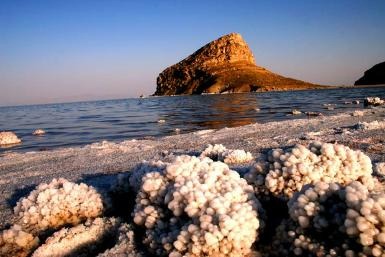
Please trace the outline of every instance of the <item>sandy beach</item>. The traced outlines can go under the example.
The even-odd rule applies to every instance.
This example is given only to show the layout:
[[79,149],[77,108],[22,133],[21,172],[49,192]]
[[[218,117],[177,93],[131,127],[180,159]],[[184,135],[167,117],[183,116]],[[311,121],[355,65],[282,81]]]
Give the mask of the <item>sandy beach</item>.
[[[25,196],[37,185],[43,182],[48,182],[55,178],[62,177],[74,182],[84,182],[102,190],[108,187],[116,178],[116,174],[129,171],[143,160],[160,160],[169,159],[173,156],[182,154],[197,155],[209,144],[222,144],[231,149],[243,149],[252,153],[257,159],[260,154],[274,148],[292,146],[298,143],[306,145],[313,141],[342,144],[353,149],[359,149],[369,156],[374,164],[385,161],[385,108],[364,109],[363,116],[353,116],[351,112],[330,116],[313,117],[279,122],[273,122],[261,124],[257,123],[239,127],[214,130],[204,130],[191,133],[159,138],[150,138],[143,140],[129,140],[118,143],[106,142],[100,142],[82,147],[70,148],[64,148],[50,151],[19,153],[4,152],[0,158],[0,190],[2,197],[0,203],[0,212],[1,228],[5,227],[12,222],[12,209],[20,197]],[[236,170],[245,170],[249,166],[230,166]]]

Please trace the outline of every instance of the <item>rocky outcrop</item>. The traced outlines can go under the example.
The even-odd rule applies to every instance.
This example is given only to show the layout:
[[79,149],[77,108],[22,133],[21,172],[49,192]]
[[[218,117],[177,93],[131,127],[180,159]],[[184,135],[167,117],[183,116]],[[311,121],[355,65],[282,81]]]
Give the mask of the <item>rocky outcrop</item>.
[[157,87],[155,95],[201,94],[204,93],[220,93],[243,92],[259,91],[282,90],[299,89],[316,88],[321,86],[281,76],[256,65],[252,52],[240,34],[235,33],[231,33],[209,43],[201,48],[191,55],[180,62],[165,69],[157,78]]
[[378,64],[377,64],[368,70],[364,72],[364,76],[359,79],[355,82],[355,85],[374,85],[385,84],[385,62],[383,62]]

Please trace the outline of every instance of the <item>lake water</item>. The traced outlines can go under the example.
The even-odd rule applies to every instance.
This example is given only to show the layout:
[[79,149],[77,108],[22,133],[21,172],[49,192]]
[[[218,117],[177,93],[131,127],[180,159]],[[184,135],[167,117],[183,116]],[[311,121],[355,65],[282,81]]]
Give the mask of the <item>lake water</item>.
[[[307,118],[306,115],[287,115],[293,109],[304,111],[322,112],[324,116],[363,108],[362,100],[369,96],[378,96],[385,99],[385,87],[377,87],[375,88],[359,88],[258,93],[217,95],[205,95],[162,97],[155,97],[140,99],[128,99],[70,103],[6,107],[0,107],[0,131],[7,130],[14,131],[24,142],[11,148],[4,148],[0,151],[32,151],[45,150],[59,147],[83,145],[104,140],[119,141],[135,138],[156,137],[200,130],[239,126],[257,122],[261,123],[298,118]],[[43,136],[33,136],[32,132],[38,128],[43,128],[47,133]],[[336,104],[335,110],[327,110],[323,104]],[[353,100],[360,100],[361,104],[344,104]],[[165,123],[157,122],[164,119]]]

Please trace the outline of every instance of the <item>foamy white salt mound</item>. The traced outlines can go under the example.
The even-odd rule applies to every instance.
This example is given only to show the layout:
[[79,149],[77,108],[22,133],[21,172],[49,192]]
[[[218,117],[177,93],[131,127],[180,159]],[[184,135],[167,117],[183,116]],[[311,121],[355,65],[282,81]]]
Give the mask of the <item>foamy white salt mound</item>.
[[370,193],[367,187],[356,180],[345,187],[335,183],[331,183],[319,182],[314,185],[304,188],[291,199],[288,204],[290,217],[295,222],[288,234],[292,244],[291,248],[296,255],[305,256],[345,256],[349,257],[358,256],[385,256],[385,194],[380,194]]
[[121,193],[127,193],[131,190],[135,191],[135,192],[139,191],[142,181],[143,176],[147,173],[152,172],[160,172],[165,169],[166,163],[159,160],[157,161],[143,161],[138,165],[129,173],[122,173],[118,174],[116,182],[111,186],[111,191]]
[[226,164],[219,162],[214,162],[208,158],[200,158],[188,156],[179,156],[163,170],[145,173],[138,191],[133,216],[134,223],[145,229],[144,244],[149,247],[150,251],[159,256],[197,256],[230,256],[235,257],[244,256],[250,253],[250,247],[257,238],[260,225],[258,217],[258,211],[261,207],[254,195],[252,187],[234,171],[230,170]]
[[238,149],[234,150],[232,149],[228,149],[224,146],[221,144],[217,144],[213,145],[209,144],[206,149],[202,152],[200,156],[203,157],[208,157],[214,160],[222,161],[228,164],[238,164],[252,161],[253,157],[251,153],[243,150]]
[[360,151],[353,150],[343,145],[314,142],[307,147],[300,144],[286,150],[280,149],[274,149],[269,152],[266,159],[258,162],[245,175],[245,179],[250,183],[254,185],[255,190],[258,195],[273,195],[285,199],[289,198],[307,184],[313,184],[319,181],[340,183],[344,185],[356,180],[360,180],[370,188],[374,187],[374,179],[372,176],[372,166],[370,158]]
[[45,243],[38,248],[32,255],[32,257],[45,257],[49,256],[56,257],[68,257],[89,256],[98,249],[96,248],[105,241],[113,238],[117,232],[120,222],[115,218],[97,218],[94,220],[89,220],[83,224],[81,224],[71,228],[63,228],[47,239]]
[[364,99],[364,105],[367,106],[376,106],[383,105],[385,104],[385,100],[381,99],[378,97],[368,97]]
[[17,144],[21,142],[21,141],[14,132],[8,131],[2,131],[4,132],[0,132],[0,146],[3,145]]
[[58,179],[54,179],[48,184],[45,183],[38,185],[36,189],[30,193],[28,197],[21,198],[17,203],[14,209],[14,212],[18,219],[18,224],[28,231],[38,233],[47,229],[55,229],[67,224],[77,225],[88,218],[92,218],[101,216],[104,210],[103,202],[101,196],[94,188],[83,183],[77,184],[70,182],[62,177]]
[[122,224],[119,228],[118,234],[118,238],[117,242],[113,248],[107,250],[103,253],[99,254],[98,257],[144,257],[145,255],[141,252],[137,250],[134,239],[134,233],[132,230],[130,225],[126,224]]
[[39,239],[31,234],[22,230],[21,226],[17,225],[13,225],[11,228],[0,232],[0,256],[24,257],[28,256],[31,251],[39,245]]

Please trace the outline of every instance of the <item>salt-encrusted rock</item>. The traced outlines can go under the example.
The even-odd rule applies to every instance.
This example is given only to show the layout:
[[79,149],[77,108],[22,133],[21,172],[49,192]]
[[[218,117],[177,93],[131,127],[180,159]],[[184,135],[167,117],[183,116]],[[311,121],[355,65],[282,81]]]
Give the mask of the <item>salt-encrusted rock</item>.
[[364,106],[378,106],[383,105],[385,104],[385,100],[381,99],[378,97],[368,97],[364,99]]
[[17,144],[21,142],[21,141],[14,132],[8,131],[2,131],[4,132],[0,132],[0,146],[6,145]]
[[102,253],[97,256],[98,257],[143,257],[146,255],[145,254],[138,250],[136,246],[134,237],[134,233],[130,225],[126,224],[123,224],[119,227],[118,238],[117,242],[113,248],[109,249]]
[[368,85],[385,84],[385,62],[384,62],[377,64],[371,68],[369,70],[365,71],[364,76],[359,79],[355,82],[355,85]]
[[133,221],[146,231],[143,243],[149,247],[150,251],[159,256],[220,256],[224,255],[232,257],[244,256],[250,253],[250,247],[257,238],[260,225],[258,213],[261,207],[253,192],[253,188],[234,171],[230,170],[226,164],[219,162],[214,162],[208,158],[200,158],[188,156],[179,156],[163,170],[146,173],[143,177],[140,189],[137,193],[135,208],[133,212]]
[[288,202],[290,217],[294,224],[288,226],[288,234],[291,239],[291,249],[295,255],[302,256],[385,256],[385,194],[372,193],[360,182],[354,181],[344,187],[338,184],[321,182],[305,187]]
[[313,184],[319,181],[332,182],[336,182],[345,185],[352,181],[359,180],[367,184],[368,187],[374,187],[374,180],[371,175],[372,171],[372,166],[370,158],[360,151],[355,151],[343,145],[314,142],[308,147],[297,145],[294,147],[286,150],[280,149],[274,149],[269,152],[267,158],[256,163],[245,176],[245,179],[254,186],[256,193],[260,195],[273,195],[285,199],[289,198],[307,184]]
[[39,135],[44,135],[46,132],[42,129],[38,129],[34,130],[35,131],[31,134],[38,136]]
[[228,149],[224,146],[221,144],[217,144],[213,145],[209,144],[205,150],[201,153],[200,157],[207,157],[215,161],[221,161],[226,163],[227,164],[238,164],[250,162],[254,159],[251,153],[243,150],[238,149],[232,150],[234,149]]
[[37,247],[39,243],[39,239],[33,235],[29,233],[22,230],[21,226],[17,225],[13,225],[11,228],[0,232],[0,255],[5,257],[9,256],[16,257],[26,257]]
[[299,115],[303,113],[302,112],[298,110],[294,109],[291,111],[291,114],[295,115]]
[[36,189],[30,193],[28,197],[21,198],[17,203],[14,209],[14,212],[18,220],[18,224],[28,231],[35,233],[41,232],[47,229],[55,229],[68,224],[76,225],[89,218],[94,218],[102,215],[104,209],[102,197],[94,188],[83,183],[77,184],[70,182],[63,178],[54,179],[48,184],[45,183],[38,185]]
[[93,256],[105,241],[111,240],[118,232],[119,220],[112,218],[97,218],[94,220],[88,220],[85,224],[81,224],[71,228],[63,228],[47,239],[44,244],[37,249],[33,254],[32,257],[82,257]]
[[353,112],[352,115],[352,116],[356,117],[360,117],[364,116],[364,112],[359,110],[357,110]]
[[165,69],[157,78],[157,86],[155,95],[167,95],[190,94],[242,92],[278,90],[316,88],[321,86],[281,76],[271,72],[262,67],[256,66],[252,52],[240,34],[235,33],[231,33],[209,43],[204,46],[180,62]]
[[360,122],[355,125],[355,128],[361,130],[368,130],[381,129],[385,129],[385,119],[384,121],[380,121],[374,120],[376,121],[368,122]]

